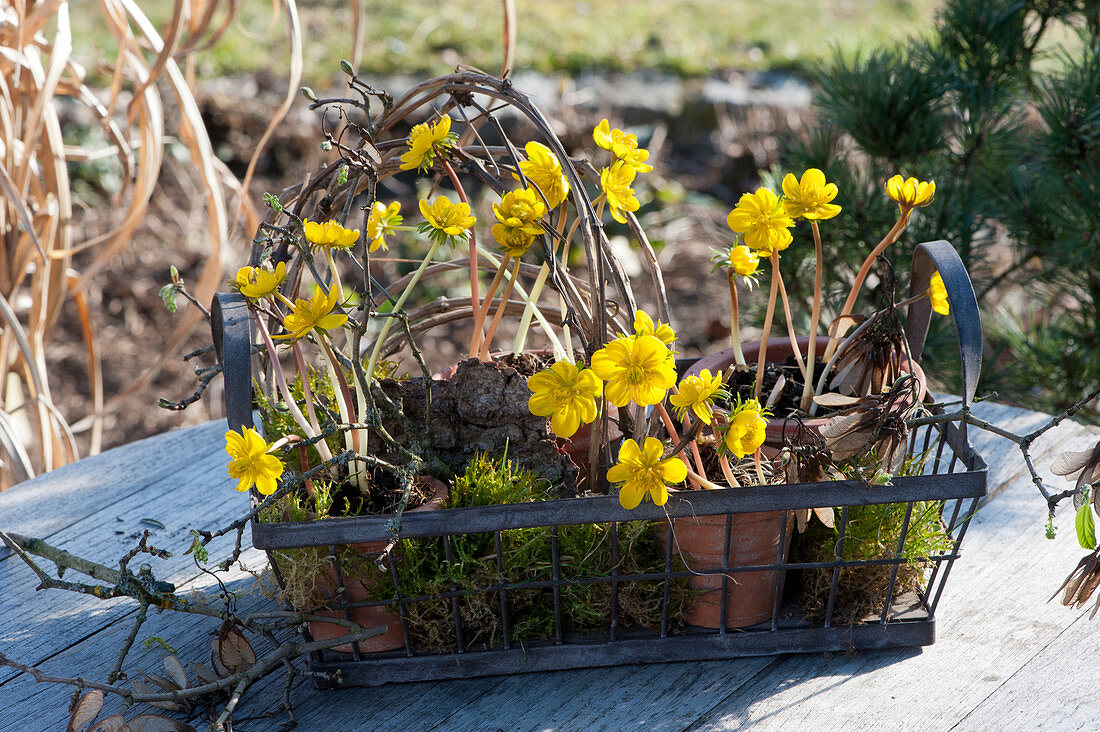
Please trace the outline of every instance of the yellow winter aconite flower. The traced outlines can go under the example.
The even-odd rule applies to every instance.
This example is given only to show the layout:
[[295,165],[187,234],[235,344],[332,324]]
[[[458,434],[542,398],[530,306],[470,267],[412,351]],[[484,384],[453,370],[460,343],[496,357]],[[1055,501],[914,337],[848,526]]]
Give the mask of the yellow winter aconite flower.
[[510,229],[518,229],[532,237],[543,233],[543,228],[537,221],[547,213],[546,207],[537,191],[531,188],[526,188],[519,190],[511,191],[503,196],[500,204],[493,204],[493,210],[499,224]]
[[619,495],[621,505],[629,510],[637,507],[648,493],[654,504],[660,506],[664,505],[668,498],[667,486],[680,483],[687,477],[687,467],[681,459],[675,456],[663,459],[663,444],[655,437],[647,437],[641,448],[634,439],[626,439],[620,449],[617,464],[608,469],[607,478],[609,482],[621,484]]
[[711,424],[713,415],[712,403],[721,390],[723,383],[723,376],[720,371],[712,377],[708,369],[704,369],[697,375],[686,376],[678,386],[678,393],[671,396],[670,401],[673,406],[678,408],[679,415],[682,421],[688,408],[702,421],[706,424]]
[[367,237],[371,240],[369,246],[369,252],[373,253],[380,248],[384,251],[388,251],[388,247],[385,241],[386,237],[394,234],[397,227],[402,224],[403,218],[400,214],[400,203],[396,201],[392,202],[388,206],[379,201],[375,201],[372,205],[367,224]]
[[755,399],[749,399],[739,406],[731,415],[730,422],[724,437],[724,444],[738,459],[755,453],[765,441],[767,424],[764,411]]
[[940,273],[937,271],[932,276],[930,282],[929,296],[931,301],[933,311],[942,315],[949,315],[950,309],[947,293]]
[[640,207],[640,203],[634,195],[634,190],[631,186],[637,172],[635,168],[621,160],[617,160],[611,167],[602,169],[600,175],[600,183],[605,195],[612,216],[615,221],[625,224],[627,220],[624,213],[637,211]]
[[274,337],[296,341],[304,337],[315,328],[326,330],[342,326],[349,317],[345,314],[332,312],[338,303],[340,293],[334,283],[327,295],[319,286],[310,300],[296,299],[292,312],[285,317],[283,324],[288,333]]
[[323,224],[303,219],[303,231],[306,238],[312,245],[320,247],[330,247],[340,249],[348,249],[358,240],[360,233],[358,229],[351,230],[345,228],[335,221],[329,221]]
[[727,265],[738,275],[745,277],[750,277],[756,273],[759,266],[759,256],[745,244],[732,247],[727,258]]
[[255,485],[261,494],[270,495],[276,491],[278,481],[285,468],[278,458],[268,453],[270,446],[254,428],[244,428],[241,433],[231,430],[225,433],[226,451],[231,459],[228,465],[228,473],[231,478],[238,480],[237,491],[245,492]]
[[548,212],[541,198],[535,190],[529,187],[522,189],[510,191],[503,196],[500,204],[493,204],[493,210],[496,217],[499,222],[511,227],[527,227],[534,236],[542,233],[542,228],[537,221]]
[[903,180],[900,175],[894,175],[885,183],[885,189],[889,197],[899,205],[903,212],[914,208],[928,206],[934,198],[935,192],[935,183],[931,181],[920,181],[912,177]]
[[400,170],[428,170],[434,163],[435,157],[439,151],[453,146],[455,139],[450,133],[451,123],[450,115],[444,114],[436,123],[425,122],[414,126],[410,133],[407,143],[409,150],[401,155]]
[[823,220],[833,218],[841,212],[841,206],[830,203],[836,196],[838,192],[836,184],[827,183],[823,172],[815,168],[810,168],[804,172],[800,180],[790,173],[785,176],[782,187],[784,195],[783,205],[787,215],[793,218],[804,218],[808,220]]
[[558,361],[549,368],[528,377],[527,386],[533,392],[529,400],[529,410],[536,416],[551,417],[551,429],[557,437],[567,438],[573,436],[582,424],[590,424],[597,415],[596,400],[602,393],[603,384],[591,369],[578,367],[566,361]]
[[656,326],[650,316],[642,310],[636,312],[634,323],[635,335],[640,336],[647,335],[654,336],[667,346],[671,345],[676,340],[676,333],[669,324],[657,321]]
[[505,253],[514,258],[522,257],[527,251],[535,240],[535,236],[528,233],[524,228],[516,227],[510,227],[498,223],[491,226],[491,234]]
[[441,237],[456,237],[465,238],[470,227],[474,225],[476,219],[471,213],[470,206],[464,202],[452,203],[446,196],[440,195],[429,205],[428,201],[423,199],[419,203],[419,209],[425,221],[421,229],[434,238]]
[[737,205],[727,217],[727,224],[735,233],[742,234],[746,245],[755,251],[768,256],[774,252],[786,249],[794,238],[789,230],[795,224],[780,204],[778,196],[768,188],[760,187],[756,192],[743,194]]
[[570,190],[569,183],[557,158],[550,149],[538,142],[532,141],[526,144],[525,149],[528,159],[519,163],[520,169],[526,178],[538,188],[546,199],[547,205],[551,208],[555,208],[564,201]]
[[274,271],[261,267],[246,266],[239,269],[234,282],[243,296],[252,299],[260,299],[272,295],[285,280],[287,275],[286,262],[281,262],[276,265]]
[[645,162],[649,156],[648,150],[637,148],[638,143],[636,135],[625,133],[622,129],[611,128],[608,120],[604,119],[593,129],[593,138],[598,146],[611,152],[617,160],[620,160],[634,168],[638,172],[647,172],[652,171],[653,167]]
[[616,406],[622,407],[631,402],[644,406],[653,405],[661,402],[667,392],[676,382],[674,358],[668,347],[653,335],[641,335],[614,340],[592,355],[591,369],[605,382],[605,396]]

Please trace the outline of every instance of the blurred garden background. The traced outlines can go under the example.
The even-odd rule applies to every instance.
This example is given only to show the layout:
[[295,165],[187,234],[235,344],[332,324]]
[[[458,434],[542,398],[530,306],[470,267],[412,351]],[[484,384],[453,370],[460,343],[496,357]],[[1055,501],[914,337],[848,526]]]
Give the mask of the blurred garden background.
[[[517,3],[514,83],[547,113],[566,146],[582,157],[593,149],[591,130],[604,117],[638,135],[656,169],[639,192],[641,217],[665,271],[682,356],[726,343],[729,326],[725,278],[710,275],[710,251],[733,238],[724,219],[741,194],[814,165],[839,184],[845,215],[824,231],[836,294],[845,291],[855,269],[897,216],[881,186],[894,173],[937,181],[936,202],[919,213],[887,266],[875,271],[875,297],[904,296],[909,253],[914,242],[943,238],[955,244],[969,266],[985,317],[986,363],[981,392],[1037,409],[1057,412],[1100,385],[1100,206],[1100,4],[1095,0],[839,0],[833,3],[639,0],[631,3],[544,0]],[[99,450],[220,415],[216,382],[206,398],[181,413],[157,405],[189,397],[210,357],[182,358],[210,342],[201,313],[181,296],[170,313],[161,290],[176,275],[203,305],[248,258],[266,192],[281,192],[336,156],[322,149],[322,120],[298,89],[307,85],[317,97],[342,95],[341,59],[373,86],[399,94],[418,80],[466,64],[497,74],[502,66],[503,3],[498,0],[321,0],[102,0],[97,3],[3,0],[0,4],[0,234],[0,487]],[[950,391],[954,332],[942,326],[932,334],[928,355]],[[784,256],[785,278],[796,302],[809,296],[806,252],[793,247]],[[438,366],[454,355],[442,341],[425,347]]]

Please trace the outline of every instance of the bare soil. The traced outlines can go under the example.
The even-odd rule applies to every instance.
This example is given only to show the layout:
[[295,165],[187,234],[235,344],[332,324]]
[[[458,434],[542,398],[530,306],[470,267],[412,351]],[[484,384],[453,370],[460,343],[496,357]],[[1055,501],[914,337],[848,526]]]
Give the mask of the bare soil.
[[[104,416],[101,449],[222,416],[220,379],[216,379],[202,400],[181,412],[158,408],[158,399],[181,400],[192,394],[197,384],[193,368],[213,363],[211,353],[184,363],[182,355],[210,344],[208,330],[200,325],[146,384],[134,384],[168,349],[170,336],[181,316],[167,313],[158,292],[169,280],[169,266],[176,266],[185,281],[196,279],[208,252],[203,202],[188,164],[166,156],[166,171],[152,205],[153,212],[125,250],[96,281],[87,294],[102,358],[106,400],[133,391]],[[681,215],[671,220],[658,211],[642,222],[656,245],[663,270],[680,356],[693,356],[725,345],[729,331],[728,294],[724,278],[710,273],[712,249],[727,243],[730,235],[724,220],[727,211],[692,192],[726,193],[725,180],[745,184],[752,170],[769,164],[775,145],[774,129],[750,130],[725,128],[686,143],[663,128],[654,133],[652,151],[657,170],[643,188],[687,191],[689,197],[676,206]],[[216,88],[200,98],[216,150],[231,171],[242,175],[255,142],[262,133],[278,95],[261,87],[257,101],[245,106],[229,91]],[[260,163],[250,195],[257,202],[264,191],[277,191],[299,180],[326,159],[319,147],[319,122],[313,114],[299,110],[283,126]],[[70,300],[65,306],[48,352],[55,402],[71,424],[94,412],[85,349],[75,305]],[[590,131],[599,118],[575,113],[563,115],[559,131],[567,145],[579,149],[590,146]],[[459,359],[450,332],[419,342],[431,369],[438,369]],[[655,314],[655,297],[642,263],[623,243],[624,259],[633,276],[640,305]],[[87,194],[79,216],[79,226],[102,228],[113,201]],[[248,243],[239,231],[231,251],[222,252],[226,278],[248,259]],[[91,449],[90,431],[77,435],[83,455]],[[79,271],[91,260],[91,252],[77,257],[73,267]],[[755,119],[773,119],[767,115],[749,116]],[[626,233],[611,229],[612,236]]]

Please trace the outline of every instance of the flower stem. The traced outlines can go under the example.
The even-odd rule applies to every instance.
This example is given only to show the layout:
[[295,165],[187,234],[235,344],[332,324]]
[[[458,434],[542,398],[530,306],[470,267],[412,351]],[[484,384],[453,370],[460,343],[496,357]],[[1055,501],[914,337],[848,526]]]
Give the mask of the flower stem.
[[[663,403],[659,403],[656,407],[671,441],[674,446],[680,442],[680,438],[676,429],[675,424],[665,408]],[[696,442],[693,440],[690,444],[692,451],[693,460],[699,473],[705,478],[705,472]],[[689,476],[688,479],[694,489],[698,490],[702,487],[695,479]]]
[[[353,424],[357,422],[356,416],[351,407],[351,393],[343,374],[339,369],[334,355],[326,337],[318,331],[317,336],[325,359],[330,379],[334,386],[335,399],[341,418],[345,424]],[[350,431],[345,433],[345,447],[350,450],[364,449],[357,446],[356,434]]]
[[779,290],[785,316],[788,338],[792,348],[792,352],[795,358],[796,365],[805,379],[807,374],[807,369],[801,353],[793,323],[793,319],[784,281],[779,273]]
[[513,353],[517,354],[523,350],[534,313],[535,307],[549,273],[549,267],[544,263],[540,269],[531,290],[531,297],[527,302],[523,313],[520,319],[517,332],[513,344]]
[[705,477],[696,473],[689,467],[687,471],[688,478],[697,482],[704,488],[713,489],[723,489],[729,487],[713,483]]
[[[317,333],[327,365],[330,379],[333,383],[338,409],[344,424],[349,425],[357,422],[356,416],[351,410],[351,397],[350,390],[324,334]],[[344,439],[346,449],[364,454],[367,447],[367,430],[345,430]],[[354,460],[354,465],[348,465],[349,480],[362,492],[366,492],[369,484],[364,464]]]
[[484,298],[480,305],[481,323],[475,323],[476,328],[482,327],[491,305],[493,297],[505,273],[510,262],[511,257],[506,253],[502,259],[487,290]]
[[[475,230],[472,226],[469,230],[469,261],[472,314],[475,326],[471,334],[471,339],[469,349],[469,358],[477,357],[480,347],[482,333],[481,328],[484,318],[480,313],[478,278],[477,247]],[[461,201],[469,206],[469,200],[459,178],[448,160],[440,156],[440,161],[451,180]]]
[[[887,234],[871,252],[863,262],[841,311],[834,323],[840,323],[842,319],[851,314],[858,296],[874,262],[883,251],[898,238],[907,226],[909,218],[910,209],[903,209],[897,221]],[[823,356],[823,360],[829,360],[835,351],[839,340],[838,326],[830,327],[830,340]]]
[[324,251],[325,259],[332,277],[332,281],[335,286],[340,299],[343,300],[343,291],[342,282],[330,247],[326,247]]
[[[554,356],[556,360],[565,359],[572,363],[574,362],[573,354],[567,351],[565,347],[555,334],[551,325],[537,307],[536,300],[529,296],[522,286],[516,282],[513,289],[525,303],[532,308],[532,315],[538,322],[544,333],[550,341]],[[492,253],[482,249],[479,254],[491,264],[496,264],[498,260]]]
[[301,379],[306,407],[306,414],[315,434],[320,434],[321,430],[319,424],[316,414],[313,395],[309,377],[309,372],[302,353],[299,343],[295,342],[292,346],[296,366]]
[[411,279],[391,309],[391,316],[386,319],[376,340],[369,359],[365,373],[368,379],[372,379],[379,360],[382,347],[397,315],[415,286],[434,257],[440,246],[438,242],[433,240],[430,249]]
[[772,268],[771,285],[763,329],[761,336],[760,345],[757,362],[757,370],[754,388],[754,396],[759,402],[762,386],[767,347],[774,315],[775,307],[778,296],[779,275],[778,268],[778,252],[772,252],[770,259]]
[[739,299],[734,272],[731,269],[728,273],[728,279],[730,292],[731,312],[731,332],[730,336],[735,365],[744,366],[746,363],[741,344],[739,324]]
[[[506,270],[511,257],[506,253],[501,261],[487,290],[485,296],[478,309],[473,315],[473,330],[477,333],[482,333],[484,329],[484,323],[489,313],[492,301],[501,280]],[[483,338],[477,358],[484,361],[489,361],[489,347],[485,344]]]
[[806,361],[806,366],[803,390],[800,402],[800,408],[803,412],[807,412],[811,406],[815,385],[813,380],[815,361],[817,336],[819,324],[823,279],[823,250],[818,223],[815,219],[810,221],[814,240],[816,265],[815,269],[814,296],[812,305]]
[[[573,347],[570,327],[566,324],[567,306],[564,296],[559,291],[559,309],[561,317],[563,339],[572,362]],[[563,241],[562,254],[560,266],[563,279],[568,276],[568,260],[570,240],[580,219],[579,213],[569,236]],[[560,212],[557,228],[560,235],[564,232],[567,216],[567,208],[563,205]]]
[[[295,421],[309,439],[319,436],[320,432],[314,430],[303,414],[289,391],[275,347],[262,318],[257,318],[258,329],[265,344],[271,361],[275,379],[281,395]],[[314,443],[323,461],[330,461],[333,457],[324,439]]]
[[761,452],[758,448],[753,455],[755,470],[760,485],[765,485],[766,481],[762,470],[761,459]]
[[[490,325],[482,346],[483,359],[488,361],[491,345],[498,327],[507,308],[508,303],[518,277],[522,259],[516,257],[513,269],[501,298],[500,303]],[[508,259],[504,258],[499,271],[503,271]]]

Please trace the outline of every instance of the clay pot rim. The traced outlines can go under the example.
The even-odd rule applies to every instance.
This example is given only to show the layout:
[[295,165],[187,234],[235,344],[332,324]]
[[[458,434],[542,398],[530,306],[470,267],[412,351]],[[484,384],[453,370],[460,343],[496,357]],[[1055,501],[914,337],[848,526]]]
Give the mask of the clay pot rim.
[[[830,416],[806,416],[799,420],[788,415],[783,417],[774,417],[768,420],[768,431],[782,430],[784,434],[799,429],[799,424],[814,432],[832,417]],[[732,347],[702,356],[687,370],[686,375],[697,375],[704,369],[708,369],[712,372],[723,371],[731,366],[734,360]],[[918,383],[917,399],[922,402],[927,394],[927,377],[919,362],[913,361],[904,354],[901,362],[904,369],[914,376]],[[767,350],[777,349],[783,352],[792,352],[789,339],[785,338],[769,339]],[[748,341],[743,346],[743,353],[754,351],[759,354],[760,341]],[[825,336],[817,336],[817,347],[823,352],[830,339]],[[797,339],[800,348],[804,352],[809,343],[809,337],[800,335]]]

